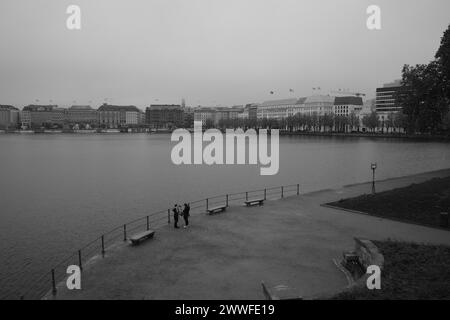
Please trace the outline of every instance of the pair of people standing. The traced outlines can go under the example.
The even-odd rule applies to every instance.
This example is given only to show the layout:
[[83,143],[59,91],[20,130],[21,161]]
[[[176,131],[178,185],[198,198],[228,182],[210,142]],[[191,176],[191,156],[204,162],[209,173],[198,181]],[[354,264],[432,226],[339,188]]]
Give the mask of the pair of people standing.
[[190,209],[190,205],[185,203],[183,209],[180,205],[176,204],[175,204],[173,210],[172,208],[174,220],[174,228],[179,228],[178,225],[179,216],[182,215],[183,218],[185,222],[185,224],[184,228],[186,228],[189,224]]

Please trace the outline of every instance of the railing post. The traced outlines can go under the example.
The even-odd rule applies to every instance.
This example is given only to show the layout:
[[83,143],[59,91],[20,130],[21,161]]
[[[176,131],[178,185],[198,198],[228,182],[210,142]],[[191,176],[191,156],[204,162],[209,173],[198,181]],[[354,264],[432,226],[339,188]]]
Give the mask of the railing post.
[[285,187],[281,186],[281,198],[285,197],[284,196],[284,188]]
[[149,216],[147,216],[146,219],[146,230],[149,231]]
[[102,235],[101,238],[102,252],[102,256],[106,255],[105,254],[104,238],[104,235]]
[[226,195],[226,207],[230,206],[229,205],[229,197],[227,193]]
[[299,184],[297,184],[297,195],[299,195]]
[[57,291],[56,286],[55,274],[55,270],[53,269],[51,269],[52,286],[52,294],[55,295],[56,295]]
[[80,270],[82,270],[82,263],[81,250],[78,250],[78,261]]
[[124,224],[123,229],[124,237],[123,241],[126,241],[127,239],[126,228],[126,224]]
[[170,221],[170,209],[168,209],[168,224],[172,223]]
[[207,197],[206,202],[206,211],[208,211],[209,207],[209,200]]
[[267,191],[265,187],[264,192],[264,200],[266,200],[266,197]]
[[245,193],[246,197],[246,201],[248,201],[248,192]]

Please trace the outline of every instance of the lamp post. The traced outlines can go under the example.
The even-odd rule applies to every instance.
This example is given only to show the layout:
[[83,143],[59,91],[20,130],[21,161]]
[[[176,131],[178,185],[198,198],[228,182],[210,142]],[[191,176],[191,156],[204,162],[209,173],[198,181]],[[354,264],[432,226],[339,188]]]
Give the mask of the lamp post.
[[372,185],[372,194],[375,194],[376,193],[375,188],[375,171],[377,168],[377,163],[372,163],[371,165],[371,169],[373,174]]

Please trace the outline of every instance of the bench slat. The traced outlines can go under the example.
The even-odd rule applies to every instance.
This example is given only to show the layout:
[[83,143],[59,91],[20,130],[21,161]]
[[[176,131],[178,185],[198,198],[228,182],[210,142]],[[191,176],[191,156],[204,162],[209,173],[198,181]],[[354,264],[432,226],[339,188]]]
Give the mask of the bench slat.
[[215,212],[218,211],[225,211],[227,207],[225,206],[217,206],[219,207],[208,208],[207,210],[209,214],[210,212],[210,214]]
[[140,242],[140,241],[153,236],[155,232],[156,231],[150,230],[148,230],[134,235],[129,238],[132,243]]
[[245,204],[248,206],[255,204],[261,204],[266,200],[262,199],[251,199],[253,200],[249,200],[245,201]]

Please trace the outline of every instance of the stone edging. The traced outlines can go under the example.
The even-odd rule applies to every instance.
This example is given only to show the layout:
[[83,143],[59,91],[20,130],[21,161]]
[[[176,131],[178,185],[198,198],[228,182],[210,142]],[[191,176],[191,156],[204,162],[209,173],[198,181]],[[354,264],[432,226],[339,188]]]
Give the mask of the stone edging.
[[393,217],[388,217],[376,214],[369,213],[361,211],[335,206],[328,203],[324,203],[326,204],[320,204],[321,207],[329,208],[348,212],[372,217],[381,219],[394,221],[396,222],[405,223],[422,227],[441,230],[446,231],[450,231],[450,228],[446,228],[429,224],[422,223],[411,220],[405,219],[401,219]]
[[[366,239],[358,238],[354,238],[355,242],[355,247],[354,252],[358,257],[360,263],[365,271],[369,266],[374,265],[378,266],[382,271],[384,267],[384,256],[380,252],[377,246],[371,241]],[[358,279],[353,279],[354,283],[349,286],[346,290],[351,290],[362,287],[366,287],[366,283],[367,279],[370,275],[366,273]]]
[[[360,263],[364,270],[367,270],[367,267],[374,265],[378,266],[382,271],[384,267],[384,256],[380,252],[377,246],[371,241],[367,239],[357,238],[355,236],[355,247],[353,253],[357,255]],[[334,262],[339,270],[343,272],[347,279],[349,283],[347,287],[343,290],[341,292],[330,295],[320,296],[313,299],[316,300],[326,300],[331,299],[337,294],[345,292],[354,290],[357,288],[365,288],[367,280],[370,275],[366,273],[358,279],[354,279],[351,275],[349,271],[344,267],[342,261],[338,261],[334,258]]]

